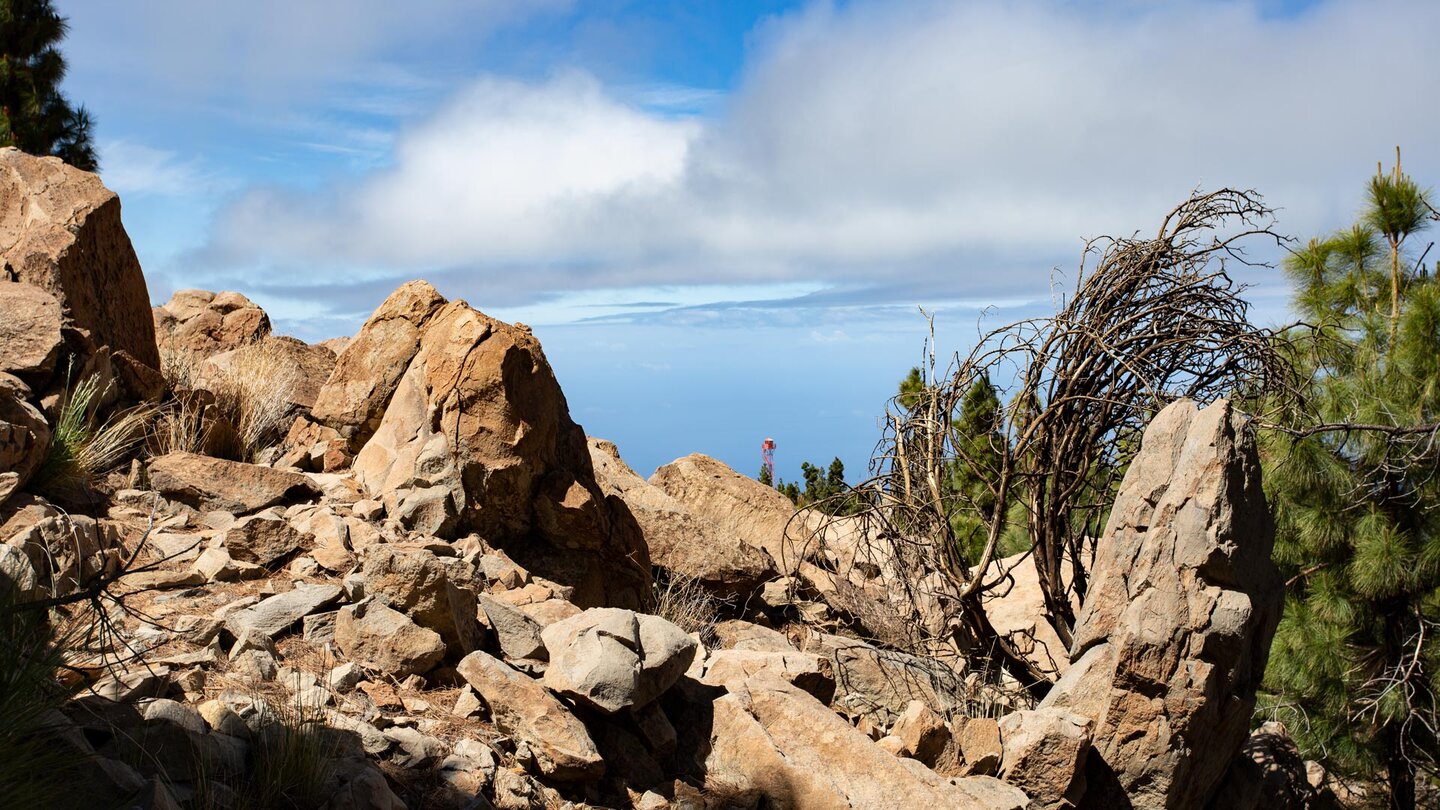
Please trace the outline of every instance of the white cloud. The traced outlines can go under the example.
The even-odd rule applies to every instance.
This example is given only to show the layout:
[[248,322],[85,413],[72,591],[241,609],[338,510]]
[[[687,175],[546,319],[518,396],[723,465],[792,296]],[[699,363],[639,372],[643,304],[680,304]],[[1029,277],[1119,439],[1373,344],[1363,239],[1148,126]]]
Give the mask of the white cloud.
[[220,183],[218,176],[203,169],[197,161],[181,159],[173,152],[130,141],[101,141],[98,147],[102,179],[111,190],[126,196],[157,195],[177,196],[196,193],[203,190],[215,191]]
[[1160,215],[1195,186],[1254,186],[1283,208],[1282,227],[1301,234],[1338,224],[1351,214],[1368,169],[1400,143],[1410,147],[1406,164],[1419,177],[1440,178],[1440,153],[1428,152],[1440,121],[1440,72],[1415,69],[1440,26],[1440,4],[1415,0],[1331,0],[1292,18],[1266,17],[1255,2],[1087,5],[1032,0],[1027,2],[823,4],[771,21],[758,32],[741,87],[711,116],[688,119],[622,100],[586,75],[570,73],[534,83],[487,77],[458,93],[434,116],[399,135],[388,167],[319,193],[272,189],[248,194],[221,217],[210,255],[234,267],[289,274],[296,267],[363,267],[376,274],[417,275],[436,268],[465,271],[475,288],[545,291],[654,284],[817,280],[851,284],[885,279],[987,296],[1036,292],[1056,259],[1068,262],[1084,236],[1152,229]]

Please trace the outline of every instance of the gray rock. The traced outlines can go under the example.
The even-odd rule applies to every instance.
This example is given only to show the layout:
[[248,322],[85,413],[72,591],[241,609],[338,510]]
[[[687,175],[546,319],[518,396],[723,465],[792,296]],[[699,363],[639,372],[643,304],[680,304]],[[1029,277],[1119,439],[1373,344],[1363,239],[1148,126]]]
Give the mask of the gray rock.
[[516,660],[521,659],[548,660],[549,655],[541,636],[541,625],[518,609],[481,594],[479,603],[496,635],[502,652],[507,659]]
[[268,598],[253,606],[237,612],[228,617],[227,626],[237,638],[247,632],[258,633],[273,639],[300,622],[303,618],[335,603],[340,598],[341,588],[335,585],[299,584],[293,590]]
[[544,678],[545,685],[562,694],[581,700],[608,714],[628,707],[642,706],[657,698],[683,674],[695,657],[699,644],[677,626],[661,618],[616,608],[592,608],[576,616],[550,625],[543,630],[542,637],[551,657]]
[[1155,416],[1122,483],[1092,566],[1090,591],[1076,625],[1070,666],[1040,706],[1062,708],[1093,720],[1094,755],[1100,755],[1133,805],[1196,808],[1205,806],[1246,737],[1283,599],[1283,582],[1270,557],[1274,528],[1261,485],[1258,451],[1245,418],[1224,400],[1201,410],[1191,401],[1174,402]]

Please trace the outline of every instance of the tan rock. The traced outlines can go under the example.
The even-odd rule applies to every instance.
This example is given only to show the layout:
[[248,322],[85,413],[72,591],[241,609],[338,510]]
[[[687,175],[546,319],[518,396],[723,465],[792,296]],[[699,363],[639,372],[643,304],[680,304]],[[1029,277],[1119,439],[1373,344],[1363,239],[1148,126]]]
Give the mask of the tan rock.
[[605,495],[619,497],[626,503],[639,525],[654,565],[697,581],[701,586],[722,598],[743,602],[776,572],[768,556],[736,535],[724,532],[711,522],[694,514],[684,505],[638,475],[622,460],[615,444],[590,437],[587,442],[597,481]]
[[814,654],[795,651],[767,651],[732,649],[713,650],[705,659],[700,681],[707,684],[726,687],[743,682],[763,672],[773,674],[814,696],[827,705],[833,698],[836,686],[829,659]]
[[945,719],[932,710],[922,701],[912,700],[901,713],[889,733],[901,739],[910,756],[927,765],[933,766],[950,739],[950,731]]
[[341,597],[341,587],[334,585],[312,585],[301,583],[291,590],[265,599],[253,606],[232,614],[226,620],[227,628],[238,638],[245,634],[256,634],[273,639],[298,624],[304,617],[320,611],[333,604]]
[[[384,503],[390,519],[406,529],[440,537],[453,537],[464,529],[505,550],[525,568],[576,589],[572,601],[581,606],[645,607],[652,599],[648,553],[633,518],[618,498],[605,498],[595,482],[582,430],[570,420],[564,396],[539,345],[529,330],[496,321],[457,301],[446,305],[425,320],[417,351],[395,386],[378,427],[354,459],[355,478]],[[337,384],[350,372],[346,359],[371,342],[364,328],[331,375]],[[384,380],[361,385],[366,392]],[[339,431],[343,420],[331,424]]]
[[987,717],[979,717],[966,719],[959,727],[957,737],[966,772],[970,774],[991,775],[998,771],[1003,751],[999,725],[995,719]]
[[576,616],[550,625],[542,630],[542,638],[549,653],[549,663],[544,676],[545,685],[556,692],[583,701],[609,715],[625,708],[643,706],[658,698],[684,673],[694,659],[699,644],[680,628],[662,618],[616,608],[592,608]]
[[1179,401],[1161,411],[1146,430],[1140,450],[1126,474],[1099,545],[1088,598],[1077,621],[1070,667],[1041,703],[1042,707],[1064,708],[1094,720],[1094,749],[1135,807],[1199,808],[1204,807],[1246,736],[1283,596],[1283,584],[1270,557],[1274,529],[1261,486],[1258,454],[1245,418],[1224,400],[1199,411],[1193,402]]
[[950,713],[963,708],[968,691],[960,677],[942,662],[877,647],[853,639],[825,634],[813,634],[804,640],[801,651],[819,654],[829,660],[837,686],[833,703],[836,708],[855,715],[868,717],[877,727],[888,728],[912,700],[920,700],[938,712]]
[[31,390],[17,378],[5,373],[0,373],[0,470],[15,473],[16,479],[11,488],[12,492],[25,486],[41,465],[50,439],[50,429],[43,415],[29,401]]
[[1075,806],[1086,793],[1085,764],[1090,748],[1090,720],[1062,709],[1047,708],[1012,712],[998,721],[1003,750],[998,777],[1021,788],[1034,799],[1037,810],[1048,810]]
[[260,307],[238,292],[217,292],[189,289],[175,292],[164,306],[154,308],[151,314],[154,330],[160,346],[170,353],[185,353],[201,359],[227,352],[260,340],[270,334],[271,326],[268,316]]
[[446,643],[448,652],[455,660],[481,646],[480,629],[476,619],[477,608],[476,593],[466,585],[470,575],[469,567],[458,558],[442,558],[423,550],[404,550],[385,545],[378,545],[369,549],[362,569],[367,594],[384,598],[392,607],[410,616],[418,625],[436,631]]
[[93,174],[76,169],[55,158],[30,156],[13,148],[0,149],[0,246],[0,266],[8,279],[40,287],[58,299],[70,323],[88,331],[96,345],[107,345],[154,369],[160,367],[146,284],[140,265],[121,221],[120,200]]
[[804,808],[942,808],[999,810],[1026,808],[1030,802],[1021,790],[979,777],[950,781],[922,767],[912,770],[807,693],[779,679],[764,674],[734,686],[728,694],[714,701],[710,752],[704,757],[707,780],[746,786],[774,806]]
[[521,659],[548,660],[548,652],[541,637],[542,626],[520,609],[483,595],[479,599],[479,604],[497,638],[501,650],[506,658],[513,661]]
[[426,323],[447,302],[426,281],[411,281],[393,292],[370,317],[353,340],[339,352],[334,370],[318,394],[311,417],[335,430],[349,442],[351,451],[358,451],[377,429],[401,377],[419,349],[421,332]]
[[785,635],[775,630],[742,620],[726,620],[716,624],[712,631],[716,641],[715,646],[722,649],[746,650],[768,652],[790,652],[796,649]]
[[490,655],[477,651],[465,657],[457,667],[458,671],[490,706],[494,724],[505,733],[529,745],[543,774],[554,779],[566,781],[586,781],[599,778],[605,772],[605,763],[585,726],[537,682],[514,670]]
[[[680,503],[691,513],[707,521],[725,536],[738,537],[747,545],[765,550],[783,573],[793,573],[804,556],[805,546],[787,538],[787,529],[796,513],[795,505],[776,490],[737,472],[715,459],[701,454],[692,454],[657,469],[648,481]],[[805,537],[808,524],[803,517],[791,530],[793,538]]]
[[63,315],[60,303],[53,295],[36,286],[0,280],[0,372],[46,378],[56,367],[56,362],[63,348],[61,331]]
[[223,547],[232,560],[273,569],[305,545],[305,539],[281,516],[267,512],[239,519],[223,533]]
[[320,491],[305,475],[252,464],[230,461],[192,453],[171,453],[151,460],[147,469],[151,487],[165,497],[201,509],[218,509],[241,514],[292,501],[313,499]]
[[336,646],[348,657],[366,668],[394,678],[426,673],[441,661],[445,652],[445,644],[437,633],[417,625],[405,615],[373,599],[367,599],[359,603],[342,608],[337,617],[335,631]]

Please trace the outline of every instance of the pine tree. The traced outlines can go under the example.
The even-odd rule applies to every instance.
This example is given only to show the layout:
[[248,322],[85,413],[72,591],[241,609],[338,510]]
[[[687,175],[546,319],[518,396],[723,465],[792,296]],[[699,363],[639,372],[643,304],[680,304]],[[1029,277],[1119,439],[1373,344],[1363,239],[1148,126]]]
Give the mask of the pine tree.
[[760,483],[766,486],[774,486],[773,478],[769,466],[762,464],[757,479]]
[[[1440,686],[1440,450],[1433,435],[1350,428],[1301,437],[1273,432],[1265,440],[1266,484],[1277,521],[1276,557],[1289,582],[1285,612],[1274,642],[1267,677],[1269,709],[1283,718],[1306,754],[1342,774],[1388,782],[1391,808],[1415,808],[1417,778],[1436,769]],[[1406,238],[1423,229],[1434,215],[1424,190],[1402,172],[1398,165],[1371,180],[1363,222],[1328,238],[1313,240],[1287,260],[1286,271],[1296,285],[1296,307],[1314,329],[1296,337],[1295,361],[1311,375],[1308,423],[1414,427],[1440,422],[1440,281],[1402,251]]]
[[92,141],[93,120],[84,107],[73,108],[59,89],[67,67],[57,47],[67,32],[67,20],[57,13],[49,0],[0,0],[0,146],[15,146],[31,154],[56,156],[78,168],[94,172],[98,164]]

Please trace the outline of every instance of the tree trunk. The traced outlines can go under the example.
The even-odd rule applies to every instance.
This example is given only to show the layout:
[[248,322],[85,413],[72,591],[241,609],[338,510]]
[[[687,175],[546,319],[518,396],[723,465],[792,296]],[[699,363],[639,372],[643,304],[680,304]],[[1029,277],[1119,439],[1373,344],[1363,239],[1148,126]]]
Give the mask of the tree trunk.
[[1416,810],[1415,766],[1404,754],[1400,729],[1392,724],[1385,729],[1385,742],[1390,799],[1389,806],[1390,810]]

